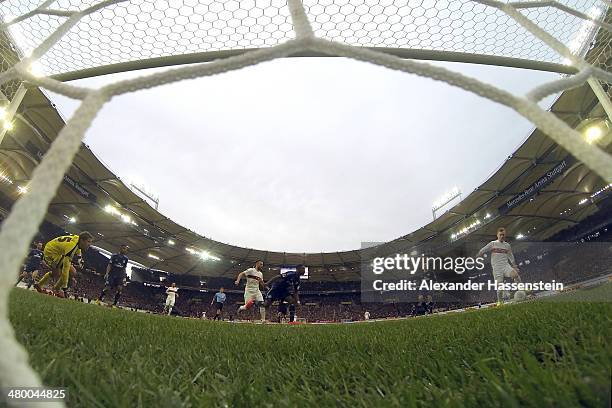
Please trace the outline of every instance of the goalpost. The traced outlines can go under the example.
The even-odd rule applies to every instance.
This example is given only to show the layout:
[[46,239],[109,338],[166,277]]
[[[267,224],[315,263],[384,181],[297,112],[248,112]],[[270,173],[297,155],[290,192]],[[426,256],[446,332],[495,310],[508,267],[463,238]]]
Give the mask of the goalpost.
[[[578,132],[537,104],[542,98],[589,82],[608,114],[612,114],[609,97],[601,83],[612,84],[612,75],[608,66],[611,55],[609,10],[612,6],[610,0],[540,1],[452,0],[409,0],[398,2],[387,0],[253,0],[220,2],[212,0],[162,0],[155,2],[140,0],[7,0],[1,3],[0,49],[2,56],[0,83],[6,102],[4,113],[8,124],[25,92],[25,84],[40,87],[82,101],[34,172],[29,193],[18,200],[3,224],[0,239],[0,386],[41,386],[40,376],[30,368],[26,351],[16,340],[8,316],[8,296],[21,261],[82,141],[85,133],[102,107],[116,96],[169,83],[227,72],[279,58],[294,56],[339,56],[379,65],[394,70],[442,81],[513,109],[608,182],[612,183],[612,157],[595,145],[586,143]],[[562,72],[567,75],[533,89],[525,95],[515,95],[479,80],[415,59],[432,59],[493,64]],[[206,62],[166,70],[92,89],[76,86],[61,81],[114,72],[196,62]],[[538,41],[509,42],[487,32],[487,26],[510,33],[511,26],[515,37],[531,36]],[[559,23],[559,15],[581,22],[582,29],[571,37]],[[594,33],[604,33],[592,53],[596,56],[588,61],[583,58]],[[128,43],[116,32],[123,25],[134,32]],[[20,38],[17,28],[31,22],[27,38]],[[155,4],[166,7],[158,20],[144,18],[156,14]],[[149,38],[156,38],[155,30],[165,36],[163,43],[151,44]],[[464,31],[460,48],[456,43],[457,24]],[[180,26],[194,35],[177,35]],[[75,50],[85,55],[81,58],[69,55]],[[507,47],[516,46],[517,57]],[[597,7],[598,13],[590,13],[591,7]],[[199,33],[204,22],[208,29]],[[183,7],[191,8],[191,13],[182,11]]]

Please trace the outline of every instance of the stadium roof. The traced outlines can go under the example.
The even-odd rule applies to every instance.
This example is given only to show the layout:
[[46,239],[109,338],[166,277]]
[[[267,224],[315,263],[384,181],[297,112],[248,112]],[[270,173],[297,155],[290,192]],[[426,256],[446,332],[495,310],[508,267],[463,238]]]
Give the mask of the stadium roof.
[[[121,243],[128,243],[131,248],[131,259],[149,267],[174,273],[207,276],[233,276],[259,258],[271,267],[303,263],[310,266],[311,280],[351,280],[359,278],[359,265],[363,257],[410,249],[427,244],[443,247],[462,243],[465,238],[487,240],[494,236],[496,228],[501,225],[508,227],[510,235],[522,234],[528,240],[543,240],[566,228],[573,226],[597,210],[597,201],[611,192],[607,183],[581,163],[575,161],[561,148],[538,130],[534,130],[521,146],[481,185],[459,203],[432,222],[413,232],[383,245],[362,250],[322,253],[286,253],[239,247],[201,236],[166,217],[128,187],[100,161],[88,147],[83,144],[49,208],[46,220],[71,232],[89,230],[97,237],[96,245],[111,251],[116,251]],[[0,207],[8,209],[27,185],[37,164],[64,125],[64,121],[52,103],[40,89],[32,87],[27,90],[19,107],[14,129],[8,132],[0,145]],[[597,143],[610,154],[612,148],[610,126],[604,111],[590,87],[586,84],[562,94],[550,109],[572,127],[600,126],[603,136]],[[587,60],[605,69],[611,64],[610,35],[601,31],[587,56]],[[2,86],[2,92],[11,99],[17,91],[15,84],[9,83]],[[509,201],[511,208],[504,208]]]
[[[277,266],[304,263],[310,266],[312,279],[344,280],[358,278],[361,250],[325,253],[286,253],[239,247],[206,238],[176,223],[156,210],[128,187],[100,161],[86,145],[82,145],[64,181],[50,206],[46,220],[71,232],[88,230],[96,235],[96,245],[113,252],[122,243],[127,242],[131,248],[131,259],[150,267],[175,273],[209,276],[231,276],[260,258],[269,266]],[[499,225],[507,226],[511,234],[522,233],[532,240],[542,240],[563,229],[574,225],[596,210],[596,205],[581,202],[606,186],[605,182],[582,164],[571,161],[566,152],[536,129],[519,148],[484,183],[455,206],[434,221],[407,235],[373,250],[378,253],[409,248],[424,242],[443,245],[461,239],[461,230],[479,221],[469,232],[471,238],[490,239]],[[5,197],[1,205],[6,208],[20,195],[16,186],[25,186],[38,162],[65,123],[53,105],[38,88],[28,90],[21,105],[15,129],[6,136],[0,148],[0,163],[5,181],[0,183],[0,190]],[[604,113],[591,89],[586,85],[564,93],[553,105],[552,110],[573,126],[604,120]],[[497,210],[565,160],[567,165],[553,182],[540,189],[533,200],[526,200],[501,216]],[[606,151],[611,151],[610,134],[606,132]]]

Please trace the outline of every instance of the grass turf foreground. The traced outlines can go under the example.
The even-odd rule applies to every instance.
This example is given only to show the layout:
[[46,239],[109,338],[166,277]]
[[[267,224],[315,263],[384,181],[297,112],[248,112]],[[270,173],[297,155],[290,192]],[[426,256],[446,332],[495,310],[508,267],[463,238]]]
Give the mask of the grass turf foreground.
[[467,406],[602,407],[610,404],[611,321],[612,303],[532,302],[495,309],[407,320],[345,325],[250,325],[184,319],[109,309],[41,295],[23,290],[13,290],[10,300],[10,316],[19,339],[29,352],[32,364],[48,386],[69,387],[68,406],[93,407],[303,407]]

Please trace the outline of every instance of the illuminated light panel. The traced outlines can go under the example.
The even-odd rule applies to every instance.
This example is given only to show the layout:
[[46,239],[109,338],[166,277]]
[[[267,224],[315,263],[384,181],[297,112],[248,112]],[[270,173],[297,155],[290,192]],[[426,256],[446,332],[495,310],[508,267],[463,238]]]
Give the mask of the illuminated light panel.
[[601,139],[604,133],[603,129],[598,125],[594,125],[587,128],[584,133],[586,142],[590,144],[592,144],[596,142],[600,139]]
[[119,212],[114,206],[110,205],[106,205],[104,210],[106,210],[104,211],[110,214],[117,215],[121,214]]
[[158,261],[162,259],[161,258],[153,254],[149,253],[148,256],[148,257]]
[[590,197],[593,198],[599,195],[605,191],[612,187],[612,183],[611,183],[606,186],[605,186],[599,190],[593,193]]
[[451,238],[454,239],[458,238],[462,236],[466,235],[474,230],[482,224],[482,222],[478,219],[476,219],[476,220],[467,226],[463,228],[456,233],[451,234]]
[[4,173],[0,173],[0,180],[1,180],[10,184],[13,184],[13,182],[11,178],[5,174]]
[[455,186],[450,191],[446,193],[435,201],[432,205],[432,209],[436,210],[442,207],[460,194],[460,192],[459,188]]
[[202,260],[207,260],[220,261],[220,258],[213,255],[206,251],[202,251],[191,248],[186,248],[186,251],[190,253],[191,254],[199,256]]
[[41,77],[45,76],[45,73],[40,63],[36,61],[35,61],[30,64],[29,71],[33,76],[38,78]]

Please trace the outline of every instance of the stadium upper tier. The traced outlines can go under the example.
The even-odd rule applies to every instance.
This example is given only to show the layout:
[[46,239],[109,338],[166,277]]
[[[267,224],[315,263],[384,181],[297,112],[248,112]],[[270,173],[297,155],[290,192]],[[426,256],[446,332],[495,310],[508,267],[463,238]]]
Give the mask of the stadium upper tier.
[[[5,23],[12,23],[10,33],[24,55],[28,55],[63,24],[68,24],[69,32],[48,52],[38,60],[40,72],[64,80],[146,68],[207,61],[239,54],[249,50],[271,47],[294,39],[296,35],[286,0],[214,1],[191,0],[150,2],[129,0],[58,0],[44,3],[38,0],[7,0],[0,3],[0,13]],[[356,46],[372,48],[405,58],[470,62],[563,72],[575,72],[559,55],[501,10],[474,0],[413,0],[405,2],[357,0],[304,0],[303,5],[315,35],[319,38]],[[544,7],[528,2],[513,4],[529,19],[581,56],[585,53],[594,30],[594,25],[562,7],[569,7],[581,15],[596,19],[605,15],[608,6],[600,0],[566,0],[560,3],[552,2]],[[310,52],[302,55],[326,55],[322,53]]]
[[[411,233],[380,246],[341,252],[317,253],[286,253],[239,247],[202,236],[176,223],[153,208],[115,175],[83,144],[48,209],[45,220],[72,233],[87,229],[96,236],[95,245],[114,252],[122,242],[131,246],[131,259],[146,266],[179,274],[232,277],[259,258],[272,268],[301,263],[308,265],[313,280],[354,280],[359,278],[360,263],[374,256],[423,250],[424,245],[442,250],[457,248],[468,239],[484,242],[494,236],[498,226],[505,224],[511,235],[521,233],[528,240],[543,240],[562,230],[575,225],[596,211],[598,201],[611,192],[607,183],[536,128],[524,142],[484,183],[434,221]],[[27,194],[26,186],[39,162],[65,124],[52,102],[37,87],[21,88],[19,80],[2,84],[0,91],[10,100],[23,96],[16,113],[13,129],[7,131],[0,145],[0,208],[6,214],[20,194]],[[119,60],[122,40],[128,41],[137,34],[124,28],[139,25],[126,17],[117,39],[88,45],[94,54],[83,56],[80,49],[69,41],[79,41],[80,31],[72,32],[45,57],[45,67],[59,73],[133,62],[160,55],[134,55],[125,50],[130,60]],[[563,93],[550,109],[570,126],[585,131],[597,126],[600,138],[594,142],[609,154],[612,150],[610,124],[591,87],[586,84]],[[481,29],[472,28],[482,37],[466,37],[461,40],[463,45],[492,43],[499,57],[531,58],[537,62],[556,63],[538,52],[538,42],[527,34],[517,32],[514,37],[516,53],[508,54],[503,41]],[[463,1],[425,1],[420,2],[425,9],[436,10],[443,2],[445,10],[460,7],[447,18],[461,22],[469,12],[471,23],[483,17],[484,26],[496,26],[505,34],[511,31],[500,22],[486,24],[487,13],[463,10]],[[593,39],[585,59],[607,71],[612,61],[610,33],[601,29]],[[16,15],[34,9],[35,1],[5,1],[0,4],[0,14]],[[18,50],[8,45],[10,36],[0,35],[0,45],[3,71],[13,64]],[[318,19],[323,2],[305,2],[316,30],[328,30],[325,22]],[[386,43],[392,38],[364,34],[363,38],[384,39],[382,43],[362,43],[365,46],[409,48],[417,46],[409,42]],[[569,24],[561,24],[558,13],[550,9],[542,24],[559,24],[553,35],[561,35]],[[438,50],[483,53],[485,49],[443,48],[453,43],[443,40],[444,47],[432,42],[429,46]],[[33,21],[45,21],[49,31],[61,16],[37,15]],[[33,27],[29,39],[34,47],[42,36]],[[134,2],[118,2],[112,6],[114,14]],[[575,1],[588,11],[595,1]],[[269,45],[265,42],[243,44],[234,48]],[[57,1],[55,5],[60,8],[72,7],[69,1]],[[206,53],[216,52],[227,47],[210,45]],[[71,60],[62,52],[67,47],[74,47]],[[276,14],[267,17],[281,16],[283,7],[270,7]],[[229,7],[230,2],[211,3],[210,7]],[[78,24],[94,24],[95,18],[87,17]],[[525,10],[537,19],[541,9]],[[342,18],[348,21],[356,18],[350,13]],[[158,10],[138,14],[154,16]],[[101,60],[96,52],[110,57]],[[568,30],[563,39],[573,38]],[[611,13],[606,13],[606,21],[610,22]],[[322,36],[336,36],[323,31]],[[411,14],[419,7],[411,6]],[[375,15],[385,15],[380,9]],[[141,44],[140,51],[148,49]]]

